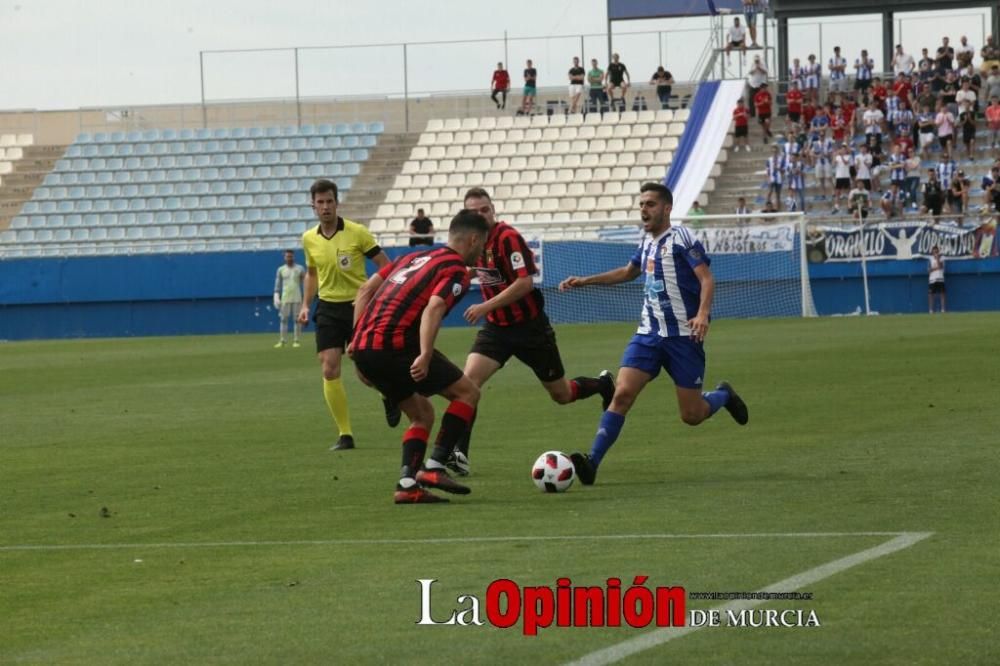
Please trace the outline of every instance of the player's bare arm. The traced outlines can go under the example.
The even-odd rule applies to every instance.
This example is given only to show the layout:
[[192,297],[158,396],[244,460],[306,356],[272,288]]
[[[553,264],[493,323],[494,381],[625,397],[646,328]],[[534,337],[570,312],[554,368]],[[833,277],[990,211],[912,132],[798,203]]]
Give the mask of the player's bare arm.
[[699,309],[695,317],[689,320],[688,324],[692,332],[692,338],[699,342],[703,341],[708,333],[710,313],[714,295],[714,278],[708,266],[702,263],[693,270],[700,284],[701,290]]
[[310,266],[307,270],[304,280],[304,286],[303,303],[297,318],[300,324],[308,324],[310,307],[312,302],[316,295],[318,286],[318,276],[315,267]]
[[390,263],[390,260],[387,256],[383,250],[370,259],[375,263],[378,270]]
[[532,276],[524,276],[516,279],[512,284],[488,301],[470,306],[464,313],[464,318],[472,325],[490,312],[510,305],[530,293],[534,287]]
[[420,354],[411,365],[410,372],[412,378],[416,381],[421,381],[426,378],[434,350],[434,344],[443,318],[447,310],[447,303],[438,296],[431,296],[427,305],[421,316],[421,321],[419,334],[420,338]]
[[634,280],[641,272],[639,268],[630,263],[625,266],[602,273],[584,277],[571,276],[566,278],[559,283],[559,291],[566,291],[570,289],[593,285],[608,285],[617,284]]

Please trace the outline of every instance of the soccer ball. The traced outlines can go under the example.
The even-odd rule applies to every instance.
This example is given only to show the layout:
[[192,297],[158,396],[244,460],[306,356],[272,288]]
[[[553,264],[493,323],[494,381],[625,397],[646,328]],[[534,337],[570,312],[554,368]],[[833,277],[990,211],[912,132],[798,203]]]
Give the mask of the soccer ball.
[[569,457],[558,451],[549,451],[540,455],[533,465],[531,476],[538,488],[547,493],[563,492],[570,488],[575,478],[575,472],[573,464]]

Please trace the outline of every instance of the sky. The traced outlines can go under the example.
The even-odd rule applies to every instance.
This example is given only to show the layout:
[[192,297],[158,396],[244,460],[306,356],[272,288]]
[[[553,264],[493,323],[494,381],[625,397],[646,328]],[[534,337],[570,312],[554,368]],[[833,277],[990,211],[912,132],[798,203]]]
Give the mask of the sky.
[[[300,96],[400,95],[406,86],[414,95],[487,88],[496,61],[508,59],[517,86],[525,58],[534,59],[542,86],[563,84],[574,53],[606,61],[606,0],[280,0],[174,0],[152,3],[129,0],[0,0],[0,109],[67,109],[198,102],[203,82],[207,100],[257,99],[295,96],[296,73],[293,47],[298,47],[298,83]],[[647,80],[661,61],[680,80],[690,80],[709,35],[708,20],[695,18],[616,23],[614,46],[637,80]],[[804,57],[822,43],[823,62],[837,43],[851,59],[864,47],[879,59],[882,32],[876,16],[792,23],[790,55]],[[920,46],[936,47],[944,33],[956,40],[964,33],[977,48],[982,45],[985,10],[972,9],[926,16],[900,15],[904,47],[918,56]],[[257,49],[250,53],[209,53],[233,49]],[[404,78],[402,42],[408,43]],[[421,45],[417,42],[457,42],[465,43]],[[346,46],[388,44],[363,49]]]

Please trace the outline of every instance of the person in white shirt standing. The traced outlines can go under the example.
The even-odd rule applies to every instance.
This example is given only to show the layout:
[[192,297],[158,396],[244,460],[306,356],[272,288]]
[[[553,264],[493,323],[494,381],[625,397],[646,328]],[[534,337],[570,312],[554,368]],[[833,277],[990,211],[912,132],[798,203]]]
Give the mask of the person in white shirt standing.
[[293,347],[300,348],[300,338],[302,326],[296,317],[302,305],[303,296],[302,289],[305,272],[304,267],[295,263],[294,252],[287,249],[284,254],[284,262],[277,270],[275,279],[273,303],[280,316],[279,340],[273,347],[282,348],[287,342],[288,321],[289,317],[293,317]]
[[975,54],[975,48],[968,41],[967,37],[963,35],[960,39],[960,46],[955,49],[955,56],[958,63],[958,69],[965,69],[971,65]]
[[830,80],[829,89],[830,93],[836,92],[845,93],[848,91],[848,83],[846,70],[847,64],[847,59],[841,56],[841,50],[839,46],[834,46],[834,56],[829,59],[828,67]]
[[902,45],[896,44],[895,52],[892,63],[893,72],[898,77],[899,74],[911,75],[914,71],[916,64],[912,55],[904,52]]
[[941,314],[946,312],[946,299],[944,259],[940,255],[939,247],[936,245],[932,247],[932,255],[928,263],[929,286],[928,297],[929,314],[934,314],[934,301],[936,295],[939,298]]

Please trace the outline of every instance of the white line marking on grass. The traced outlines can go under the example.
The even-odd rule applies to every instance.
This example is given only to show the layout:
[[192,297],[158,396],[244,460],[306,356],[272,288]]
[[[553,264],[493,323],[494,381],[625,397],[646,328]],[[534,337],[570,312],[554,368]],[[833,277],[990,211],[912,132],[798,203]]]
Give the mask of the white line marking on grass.
[[[901,533],[895,538],[876,546],[830,562],[762,588],[759,592],[792,592],[859,565],[907,548],[931,536],[932,532]],[[627,657],[700,630],[703,626],[666,627],[652,631],[589,654],[571,663],[567,666],[600,666],[615,663]],[[769,602],[767,600],[736,600],[715,608],[721,613],[751,609]]]
[[755,539],[778,538],[817,538],[903,536],[910,533],[900,532],[797,532],[793,533],[741,533],[705,534],[652,534],[517,536],[449,537],[417,539],[367,539],[231,541],[211,542],[108,543],[104,544],[28,544],[0,545],[0,552],[136,549],[260,547],[303,546],[374,545],[425,545],[429,544],[570,541],[662,540],[679,539]]

